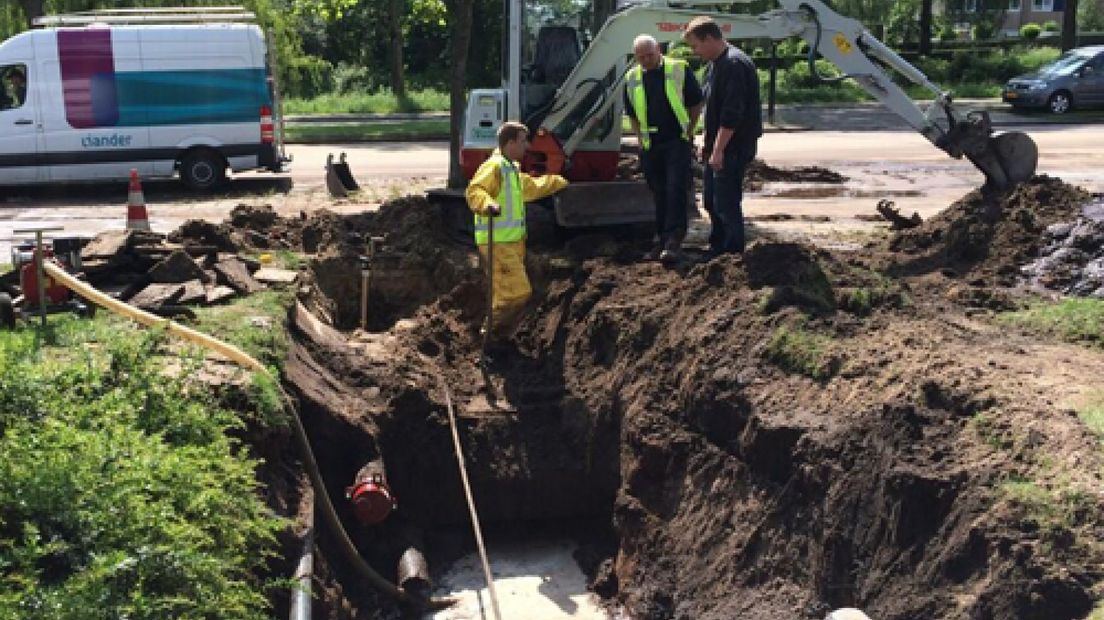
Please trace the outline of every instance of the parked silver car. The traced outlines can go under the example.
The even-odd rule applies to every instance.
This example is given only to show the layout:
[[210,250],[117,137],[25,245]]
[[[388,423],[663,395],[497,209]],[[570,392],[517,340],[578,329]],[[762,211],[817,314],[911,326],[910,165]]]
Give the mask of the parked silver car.
[[1002,94],[1002,100],[1016,108],[1045,108],[1056,114],[1066,113],[1075,106],[1083,108],[1104,105],[1104,46],[1088,46],[1067,51],[1054,61],[1043,66],[1036,72],[1015,77],[1005,84]]

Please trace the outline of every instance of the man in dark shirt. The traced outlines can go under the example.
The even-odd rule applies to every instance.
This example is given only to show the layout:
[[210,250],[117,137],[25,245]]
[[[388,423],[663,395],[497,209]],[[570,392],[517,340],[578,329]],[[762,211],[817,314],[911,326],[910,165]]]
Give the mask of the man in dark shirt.
[[703,94],[694,75],[685,62],[663,56],[655,39],[648,35],[639,35],[633,43],[633,53],[638,65],[630,69],[626,76],[625,107],[633,130],[640,139],[642,166],[646,180],[654,198],[656,213],[657,244],[645,258],[670,264],[678,260],[686,233],[692,143],[703,100]]
[[745,240],[742,207],[742,186],[746,168],[756,154],[758,138],[762,135],[762,123],[758,76],[752,60],[739,49],[728,44],[715,21],[705,16],[695,18],[688,24],[684,38],[696,54],[710,62],[705,81],[706,110],[705,117],[705,140],[701,157],[705,165],[703,199],[712,223],[710,242],[712,255],[744,252]]

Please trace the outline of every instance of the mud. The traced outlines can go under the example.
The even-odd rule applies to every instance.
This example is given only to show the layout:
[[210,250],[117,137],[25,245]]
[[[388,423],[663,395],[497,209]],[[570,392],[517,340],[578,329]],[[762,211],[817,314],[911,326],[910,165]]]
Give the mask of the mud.
[[1076,219],[1091,196],[1087,191],[1042,174],[1008,192],[992,195],[975,190],[916,228],[900,232],[889,241],[889,249],[906,257],[894,272],[901,275],[942,270],[967,278],[986,281],[997,286],[1014,286],[1019,278],[1019,268],[1038,256],[1045,242],[1044,233],[1049,225]]
[[[839,185],[847,182],[848,178],[834,171],[817,166],[779,167],[772,166],[759,159],[755,159],[748,166],[745,172],[744,189],[748,191],[759,191],[768,183],[793,183]],[[639,155],[622,153],[618,165],[618,178],[643,180]],[[824,188],[814,191],[815,196],[807,196],[808,190],[803,191],[800,187],[790,190],[798,197],[819,197],[841,195],[843,192],[834,188]],[[702,164],[694,161],[692,168],[694,176],[699,179],[702,177]]]
[[[467,523],[447,425],[446,392],[455,404],[481,519],[490,528],[558,522],[613,523],[607,552],[587,560],[594,590],[615,599],[636,619],[822,618],[828,609],[856,605],[878,620],[945,618],[1072,620],[1085,617],[1104,588],[1103,453],[1067,403],[1099,381],[1104,355],[1050,344],[971,318],[959,304],[946,304],[964,279],[1014,283],[1022,266],[1047,244],[1046,227],[1078,217],[1088,194],[1042,176],[1004,196],[968,195],[919,227],[858,252],[842,253],[764,239],[743,255],[670,268],[628,260],[627,241],[604,236],[604,251],[531,253],[530,270],[537,295],[510,351],[496,355],[489,371],[495,396],[513,411],[490,411],[477,361],[484,293],[472,250],[433,225],[433,210],[414,200],[383,207],[379,215],[328,221],[326,248],[301,299],[335,326],[348,327],[347,305],[360,273],[351,263],[357,244],[341,244],[342,234],[386,234],[393,263],[377,265],[382,285],[369,304],[380,331],[343,333],[315,323],[300,310],[286,377],[300,401],[334,496],[364,461],[382,455],[404,520],[426,532],[431,567],[458,556],[456,540],[433,535]],[[346,588],[330,590],[329,617],[379,618],[389,607]],[[385,532],[359,532],[361,551],[386,575],[393,571],[380,542]],[[348,506],[342,507],[347,525],[357,530]],[[1028,484],[1037,499],[1015,491]],[[323,554],[337,556],[324,539]]]

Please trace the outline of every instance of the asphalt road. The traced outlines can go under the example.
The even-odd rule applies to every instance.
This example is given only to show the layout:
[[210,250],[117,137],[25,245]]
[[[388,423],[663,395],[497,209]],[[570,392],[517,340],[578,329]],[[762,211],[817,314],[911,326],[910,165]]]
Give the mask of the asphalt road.
[[[773,184],[747,199],[745,213],[752,218],[782,214],[794,215],[799,221],[776,224],[815,234],[825,223],[811,223],[812,216],[832,218],[828,227],[870,229],[875,225],[862,222],[854,216],[872,212],[878,198],[893,198],[901,209],[928,217],[982,182],[981,176],[968,162],[952,160],[913,131],[777,131],[766,134],[760,142],[759,156],[773,166],[818,165],[838,171],[851,179],[842,187],[807,188]],[[281,175],[254,173],[239,175],[223,191],[206,197],[191,194],[174,181],[148,181],[143,185],[153,230],[167,233],[192,217],[221,222],[237,204],[270,205],[285,216],[327,208],[339,212],[361,211],[388,199],[444,184],[448,161],[447,144],[439,141],[334,145],[293,145],[288,148],[294,159],[290,173]],[[43,225],[64,225],[67,234],[89,235],[125,224],[126,184],[110,184],[0,189],[0,263],[7,263],[13,230]],[[1104,185],[1104,125],[1045,125],[1014,127],[1033,136],[1040,148],[1039,171],[1102,193]],[[327,154],[346,152],[350,166],[365,191],[356,199],[332,200],[324,189],[324,166]]]

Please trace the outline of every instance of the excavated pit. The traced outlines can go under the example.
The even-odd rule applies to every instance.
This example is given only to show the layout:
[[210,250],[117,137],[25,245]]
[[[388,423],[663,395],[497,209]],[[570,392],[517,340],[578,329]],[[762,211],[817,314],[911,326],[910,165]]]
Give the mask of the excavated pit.
[[[338,506],[363,555],[389,579],[405,540],[422,535],[434,573],[471,550],[468,518],[448,428],[445,384],[456,406],[474,494],[489,538],[570,538],[594,591],[635,619],[821,618],[833,607],[860,606],[875,620],[942,618],[1078,620],[1085,617],[1104,593],[1103,453],[1068,404],[1099,382],[1104,355],[1046,343],[968,317],[974,298],[959,291],[1000,287],[1037,253],[1046,227],[1080,210],[1080,190],[1044,176],[999,197],[968,196],[917,230],[900,233],[885,246],[844,253],[767,240],[754,243],[743,257],[724,257],[675,269],[629,260],[638,248],[615,238],[596,240],[529,256],[535,304],[518,331],[516,351],[496,359],[489,374],[517,413],[487,412],[477,354],[485,291],[473,249],[446,235],[432,205],[413,198],[385,205],[378,214],[328,220],[293,318],[293,346],[286,370],[332,496],[340,499],[358,468],[382,456],[400,508],[382,527],[360,527],[346,502]],[[391,604],[360,587],[324,531],[321,542],[326,618],[389,618]],[[361,272],[357,260],[368,235],[385,236],[386,262],[373,263],[369,330],[356,330]]]

